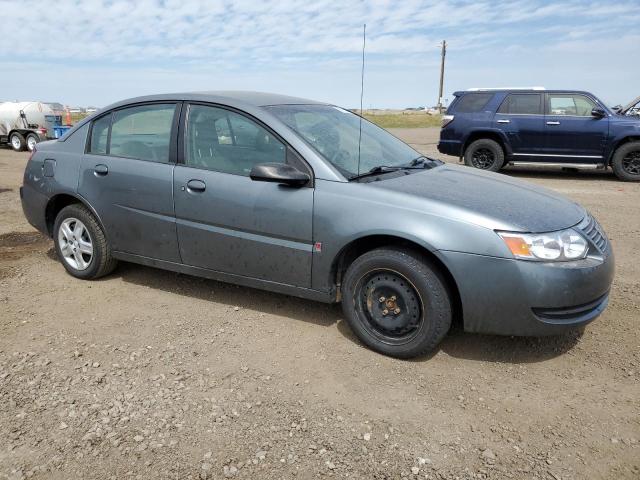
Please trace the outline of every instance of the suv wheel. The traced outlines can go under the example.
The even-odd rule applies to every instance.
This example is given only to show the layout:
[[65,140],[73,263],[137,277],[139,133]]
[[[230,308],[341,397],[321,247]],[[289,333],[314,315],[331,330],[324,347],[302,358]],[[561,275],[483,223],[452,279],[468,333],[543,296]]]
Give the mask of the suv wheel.
[[436,347],[444,337],[450,328],[452,316],[451,299],[444,279],[436,267],[420,255],[410,250],[390,248],[380,248],[364,254],[355,260],[349,267],[344,277],[342,306],[345,317],[355,335],[365,344],[377,352],[399,358],[409,358],[422,355]]
[[480,139],[471,143],[466,149],[464,155],[465,165],[484,170],[497,172],[501,169],[504,163],[504,153],[502,147],[496,141],[489,139]]
[[56,218],[54,226],[54,242],[58,257],[65,268],[72,276],[82,279],[95,279],[108,274],[115,268],[117,261],[112,258],[110,247],[102,229],[93,214],[85,206],[78,204],[73,204],[62,209]]
[[640,181],[640,142],[637,141],[624,144],[615,151],[611,164],[614,172],[619,179],[625,181]]

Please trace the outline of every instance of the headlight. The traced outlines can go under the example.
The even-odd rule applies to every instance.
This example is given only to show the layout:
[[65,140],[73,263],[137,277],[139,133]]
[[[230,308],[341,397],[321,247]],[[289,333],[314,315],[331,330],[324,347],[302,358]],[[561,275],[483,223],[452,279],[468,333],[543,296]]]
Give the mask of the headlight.
[[585,258],[588,251],[588,244],[585,238],[573,229],[568,229],[560,231],[536,234],[527,234],[511,232],[497,232],[515,257],[521,259],[548,261],[567,261]]

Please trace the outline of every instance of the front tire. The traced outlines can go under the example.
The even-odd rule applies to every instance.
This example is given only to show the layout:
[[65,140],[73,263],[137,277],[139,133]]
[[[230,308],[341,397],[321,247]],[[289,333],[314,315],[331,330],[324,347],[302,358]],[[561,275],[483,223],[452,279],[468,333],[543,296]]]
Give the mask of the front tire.
[[110,247],[102,228],[93,214],[84,206],[80,204],[72,204],[62,209],[56,217],[53,233],[55,246],[58,257],[68,273],[77,278],[84,279],[96,279],[111,273],[116,266],[117,262],[112,256]]
[[464,155],[465,165],[484,170],[496,172],[500,170],[504,163],[504,152],[500,144],[493,140],[489,139],[479,139],[471,143],[466,149]]
[[620,180],[627,181],[640,181],[640,141],[625,143],[615,151],[611,164],[613,171]]
[[24,151],[26,147],[26,143],[25,139],[23,135],[17,132],[15,132],[10,135],[10,143],[14,151]]
[[444,278],[436,266],[425,257],[409,249],[381,248],[363,254],[349,266],[343,280],[343,295],[342,306],[345,317],[355,335],[367,346],[382,354],[399,358],[410,358],[422,355],[434,349],[442,340],[451,326],[452,314],[452,302]]

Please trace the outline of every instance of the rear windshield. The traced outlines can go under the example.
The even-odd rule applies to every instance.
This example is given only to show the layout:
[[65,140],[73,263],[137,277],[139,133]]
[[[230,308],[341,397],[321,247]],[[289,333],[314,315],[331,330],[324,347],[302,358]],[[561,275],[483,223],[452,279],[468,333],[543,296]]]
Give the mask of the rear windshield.
[[465,113],[473,113],[482,111],[494,94],[492,93],[467,93],[456,100],[451,106],[449,110],[452,112]]

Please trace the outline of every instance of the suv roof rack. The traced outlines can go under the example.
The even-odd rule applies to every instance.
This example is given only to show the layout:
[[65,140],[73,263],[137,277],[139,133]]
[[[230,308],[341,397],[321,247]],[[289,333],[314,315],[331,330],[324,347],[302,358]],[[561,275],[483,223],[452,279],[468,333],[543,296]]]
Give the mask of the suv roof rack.
[[479,87],[475,87],[467,89],[467,91],[485,91],[508,90],[534,90],[538,91],[547,90],[542,86],[534,86],[532,87],[493,87],[487,88]]

